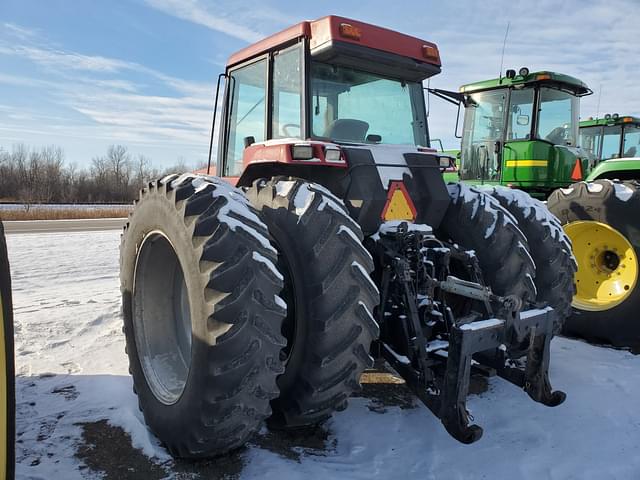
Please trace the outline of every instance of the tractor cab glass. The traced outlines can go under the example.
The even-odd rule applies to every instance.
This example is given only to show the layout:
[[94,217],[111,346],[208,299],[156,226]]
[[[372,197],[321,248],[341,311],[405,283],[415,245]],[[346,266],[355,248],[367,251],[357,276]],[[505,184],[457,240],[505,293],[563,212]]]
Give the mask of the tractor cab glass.
[[[272,138],[302,138],[302,49],[299,44],[273,53],[271,69],[267,57],[230,71],[227,83],[227,118],[225,142],[227,147],[223,175],[228,176],[238,176],[243,169],[243,150],[250,144]],[[266,101],[268,94],[268,85],[267,78],[271,74],[271,85],[270,102]],[[270,105],[270,120],[266,120]],[[225,153],[224,148],[220,153],[221,158]]]
[[467,97],[462,142],[462,164],[459,177],[464,180],[501,181],[503,145],[512,142],[540,140],[554,145],[575,146],[578,136],[578,124],[579,98],[572,93],[559,89],[540,86],[517,86],[510,88],[502,88],[472,93]]
[[368,143],[428,145],[423,92],[419,83],[387,78],[361,70],[312,61],[311,68],[310,105],[311,115],[311,133],[314,138],[346,143]]
[[472,94],[469,105],[465,110],[464,130],[461,148],[462,157],[466,160],[461,164],[460,175],[463,180],[481,179],[490,180],[498,180],[500,167],[499,156],[496,150],[496,143],[502,139],[505,125],[505,112],[507,101],[507,90],[494,90]]
[[599,157],[602,139],[602,126],[594,126],[592,127],[586,127],[580,128],[579,141],[578,143],[581,148],[586,151],[594,157]]
[[266,108],[265,95],[266,89],[267,61],[264,59],[233,71],[229,76],[228,116],[228,127],[226,139],[227,150],[224,176],[236,176],[242,169],[243,152],[245,147],[245,138],[254,141],[264,141],[266,132],[265,127]]
[[613,125],[609,126],[604,126],[602,132],[602,147],[600,155],[601,159],[618,158],[620,155],[620,144],[622,136],[622,126],[618,125]]
[[579,99],[574,94],[564,91],[545,87],[541,87],[539,94],[539,103],[537,129],[536,138],[547,141],[555,145],[562,145],[575,146],[577,138],[579,103]]
[[623,157],[627,158],[632,157],[640,157],[640,125],[626,125],[624,128],[624,134],[622,150],[623,154]]

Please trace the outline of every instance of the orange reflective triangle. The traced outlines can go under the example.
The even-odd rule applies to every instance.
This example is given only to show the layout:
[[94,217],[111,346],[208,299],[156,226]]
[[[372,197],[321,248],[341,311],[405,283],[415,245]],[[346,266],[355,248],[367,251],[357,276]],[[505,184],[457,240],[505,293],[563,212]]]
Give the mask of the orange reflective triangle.
[[571,179],[575,181],[579,181],[582,180],[583,176],[581,161],[578,157],[575,164],[571,175]]
[[404,184],[400,181],[391,181],[388,191],[387,201],[381,215],[381,218],[386,221],[393,220],[403,220],[414,221],[417,215],[417,212],[415,206],[408,193]]

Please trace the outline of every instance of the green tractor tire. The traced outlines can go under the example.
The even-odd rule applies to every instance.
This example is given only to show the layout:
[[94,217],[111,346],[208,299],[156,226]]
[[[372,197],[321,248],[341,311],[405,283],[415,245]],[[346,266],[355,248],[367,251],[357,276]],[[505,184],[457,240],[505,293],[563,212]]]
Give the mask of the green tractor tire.
[[639,266],[640,250],[640,183],[633,181],[598,180],[594,182],[579,182],[567,188],[557,190],[548,198],[548,207],[560,220],[573,245],[573,252],[579,265],[576,275],[576,293],[572,301],[573,313],[565,323],[564,334],[580,337],[595,343],[605,343],[620,347],[629,347],[634,350],[640,350],[640,323],[637,316],[640,306]]
[[0,480],[14,479],[15,459],[15,383],[12,306],[9,265],[3,226],[0,221],[0,318],[3,327],[0,331],[0,388]]

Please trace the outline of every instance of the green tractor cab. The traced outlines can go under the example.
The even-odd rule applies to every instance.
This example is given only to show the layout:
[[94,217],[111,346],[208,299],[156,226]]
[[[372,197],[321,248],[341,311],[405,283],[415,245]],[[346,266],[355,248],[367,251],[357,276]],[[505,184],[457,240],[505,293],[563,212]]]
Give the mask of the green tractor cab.
[[591,172],[586,179],[590,181],[600,179],[634,180],[640,178],[640,118],[628,115],[608,114],[603,118],[590,119],[580,122],[580,145],[598,159],[602,160]]
[[518,74],[513,70],[508,70],[505,77],[463,85],[459,90],[465,109],[459,176],[468,183],[504,185],[523,189],[536,196],[546,196],[554,189],[583,178],[583,173],[595,163],[594,159],[578,147],[579,98],[592,93],[585,83],[571,76],[549,71],[530,72],[523,67]]

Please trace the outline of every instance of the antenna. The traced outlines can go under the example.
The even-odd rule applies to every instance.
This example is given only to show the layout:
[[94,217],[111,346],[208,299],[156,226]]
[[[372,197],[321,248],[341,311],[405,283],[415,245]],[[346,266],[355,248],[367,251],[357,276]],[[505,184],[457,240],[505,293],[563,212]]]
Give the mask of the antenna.
[[503,42],[500,67],[499,76],[500,81],[502,79],[502,75],[504,59],[505,51],[510,25],[510,20],[507,25]]
[[600,102],[601,98],[602,88],[602,83],[600,83],[598,96],[596,112],[596,117],[594,118],[598,119],[599,117]]

